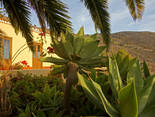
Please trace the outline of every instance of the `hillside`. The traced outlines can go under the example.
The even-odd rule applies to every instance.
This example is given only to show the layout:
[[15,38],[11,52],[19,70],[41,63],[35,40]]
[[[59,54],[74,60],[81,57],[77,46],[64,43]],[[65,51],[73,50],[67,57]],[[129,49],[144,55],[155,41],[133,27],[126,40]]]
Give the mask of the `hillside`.
[[120,32],[118,33],[114,33],[111,35],[112,41],[111,48],[111,52],[116,52],[120,49],[123,49],[129,52],[132,56],[137,57],[138,57],[140,61],[146,60],[149,65],[149,69],[150,68],[152,73],[155,73],[155,32]]

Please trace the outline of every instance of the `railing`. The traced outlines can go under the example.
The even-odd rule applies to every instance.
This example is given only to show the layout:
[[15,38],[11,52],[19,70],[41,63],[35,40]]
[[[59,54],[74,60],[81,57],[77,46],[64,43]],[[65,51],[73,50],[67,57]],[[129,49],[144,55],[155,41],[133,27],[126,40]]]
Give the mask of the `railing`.
[[[29,69],[27,70],[10,70],[10,74],[15,75],[19,72],[21,72],[23,74],[30,74],[38,76],[42,75],[43,76],[47,76],[50,72],[52,70],[48,69],[30,69],[32,70]],[[6,70],[0,70],[0,76],[6,73],[8,71]]]

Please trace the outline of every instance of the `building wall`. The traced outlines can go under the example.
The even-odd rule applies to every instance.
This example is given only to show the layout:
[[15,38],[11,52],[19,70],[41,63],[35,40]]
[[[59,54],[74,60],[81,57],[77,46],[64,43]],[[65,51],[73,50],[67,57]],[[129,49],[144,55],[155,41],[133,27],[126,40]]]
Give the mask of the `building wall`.
[[[27,48],[20,53],[15,60],[15,61],[12,62],[15,63],[25,60],[28,62],[28,66],[29,64],[32,68],[32,55],[33,55],[29,48],[28,47],[26,44],[26,40],[25,39],[20,32],[17,34],[16,35],[15,31],[9,22],[5,21],[4,21],[0,19],[0,28],[4,33],[4,35],[11,37],[12,37],[12,58],[20,47],[21,48],[22,45],[25,45],[24,48],[27,47]],[[39,34],[40,32],[39,28],[32,28],[33,32],[32,30],[33,37],[34,35],[34,40],[37,42],[41,39]],[[44,41],[43,50],[46,50],[48,46],[50,46],[51,41],[49,33],[48,35],[47,33],[45,38],[43,38]],[[43,63],[43,67],[49,66],[52,64],[47,63]]]

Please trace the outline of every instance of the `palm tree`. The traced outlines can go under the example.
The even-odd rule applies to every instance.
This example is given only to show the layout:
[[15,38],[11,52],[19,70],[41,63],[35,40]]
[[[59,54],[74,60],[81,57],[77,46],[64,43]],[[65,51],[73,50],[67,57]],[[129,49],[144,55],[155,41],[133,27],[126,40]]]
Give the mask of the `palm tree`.
[[58,34],[63,31],[68,27],[70,28],[71,26],[71,22],[67,19],[71,18],[67,15],[67,8],[65,5],[65,4],[58,0],[0,0],[1,6],[5,9],[11,24],[15,30],[16,34],[17,33],[20,31],[21,31],[27,42],[27,43],[32,50],[32,46],[33,38],[31,31],[31,25],[30,27],[31,22],[30,19],[31,13],[31,9],[35,10],[37,15],[43,32],[45,33],[46,27],[46,23],[50,29],[50,33],[53,34]]
[[[86,7],[90,12],[92,18],[95,24],[95,27],[100,30],[103,38],[103,40],[108,47],[109,47],[110,41],[110,27],[109,18],[109,14],[107,10],[108,10],[108,0],[81,0],[85,5]],[[125,0],[126,4],[127,5],[134,20],[139,19],[141,19],[144,9],[144,0]]]
[[[1,3],[7,13],[11,23],[15,30],[17,32],[21,31],[27,42],[29,46],[32,45],[32,35],[30,27],[31,22],[30,21],[31,9],[34,9],[36,12],[43,32],[45,32],[46,26],[46,22],[50,29],[50,33],[58,35],[60,32],[64,32],[64,31],[67,27],[71,28],[71,22],[67,19],[71,18],[67,15],[67,8],[63,2],[59,0],[0,0]],[[81,0],[85,5],[86,7],[90,12],[92,18],[94,22],[96,29],[100,30],[104,41],[107,46],[109,46],[110,42],[110,31],[109,14],[107,10],[108,10],[108,0]],[[134,20],[139,19],[141,19],[144,9],[144,0],[125,0],[126,4],[127,5]]]

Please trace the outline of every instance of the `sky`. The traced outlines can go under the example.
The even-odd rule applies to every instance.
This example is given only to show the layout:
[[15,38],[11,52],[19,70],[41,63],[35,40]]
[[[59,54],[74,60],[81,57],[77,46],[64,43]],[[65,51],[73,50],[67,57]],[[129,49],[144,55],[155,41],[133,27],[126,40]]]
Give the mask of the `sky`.
[[[124,0],[109,0],[109,12],[110,16],[111,32],[113,33],[123,31],[148,31],[155,32],[155,0],[145,0],[145,9],[142,20],[133,21],[132,17],[129,12],[128,8],[125,3]],[[86,35],[87,34],[91,34],[95,33],[95,31],[94,24],[88,11],[85,7],[81,0],[61,0],[64,1],[69,9],[69,13],[68,13],[71,18],[72,26],[73,24],[73,29],[75,33],[79,30],[81,26],[84,26]],[[38,21],[34,12],[33,11],[32,19],[32,23],[37,25],[38,27],[39,25]]]

